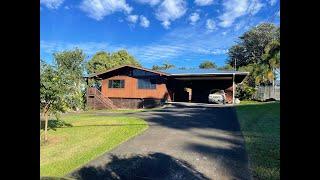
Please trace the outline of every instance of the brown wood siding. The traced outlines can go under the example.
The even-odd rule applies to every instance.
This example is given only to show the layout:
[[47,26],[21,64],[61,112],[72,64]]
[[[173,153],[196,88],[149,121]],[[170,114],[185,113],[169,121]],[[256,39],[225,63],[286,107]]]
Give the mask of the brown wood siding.
[[229,88],[225,89],[226,97],[227,104],[228,103],[233,103],[233,99],[232,101],[233,97],[233,87],[232,84]]
[[[156,84],[156,89],[138,89],[138,79],[131,77],[123,75],[117,75],[119,76],[115,76],[108,78],[102,80],[102,86],[101,90],[103,94],[107,97],[112,98],[145,98],[164,99],[166,96],[169,100],[170,98],[168,95],[168,91],[165,83],[160,84]],[[124,80],[125,82],[124,88],[108,88],[108,81],[110,80]]]

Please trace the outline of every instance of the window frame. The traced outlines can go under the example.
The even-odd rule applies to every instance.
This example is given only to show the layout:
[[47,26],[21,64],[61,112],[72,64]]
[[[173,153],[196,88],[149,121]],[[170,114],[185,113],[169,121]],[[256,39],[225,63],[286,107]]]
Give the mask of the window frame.
[[[146,77],[139,77],[137,82],[137,89],[153,90],[155,90],[157,89],[157,85],[156,83],[152,83],[153,78],[155,80],[154,78]],[[146,87],[147,86],[141,87],[140,88],[140,83],[138,83],[142,80],[148,80],[152,86]],[[147,82],[145,81],[144,81],[142,82]]]
[[[125,88],[125,80],[123,79],[109,79],[108,82],[108,89],[121,89]],[[119,87],[115,87],[113,86],[114,84],[113,85],[114,81],[119,81]],[[121,83],[123,85],[123,87],[121,87]],[[111,85],[110,87],[110,83],[111,81]],[[123,83],[120,82],[122,81]]]

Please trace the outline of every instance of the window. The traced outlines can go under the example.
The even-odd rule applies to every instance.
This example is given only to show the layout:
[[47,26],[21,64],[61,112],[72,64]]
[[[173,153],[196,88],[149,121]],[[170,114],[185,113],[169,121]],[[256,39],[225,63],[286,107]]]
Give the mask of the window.
[[108,83],[109,81],[108,87],[111,88],[124,88],[125,81],[123,80],[109,80]]
[[138,89],[156,89],[156,85],[153,79],[147,78],[139,78],[138,81]]
[[135,77],[151,76],[155,76],[157,74],[153,73],[150,72],[137,69],[133,69],[135,70],[132,70],[132,76]]

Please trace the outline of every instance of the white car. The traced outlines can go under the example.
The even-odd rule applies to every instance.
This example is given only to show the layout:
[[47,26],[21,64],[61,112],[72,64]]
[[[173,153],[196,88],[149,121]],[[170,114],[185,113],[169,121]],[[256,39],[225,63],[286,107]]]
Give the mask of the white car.
[[226,103],[226,99],[224,90],[214,89],[212,90],[211,90],[209,95],[208,97],[208,101],[209,103],[224,104]]

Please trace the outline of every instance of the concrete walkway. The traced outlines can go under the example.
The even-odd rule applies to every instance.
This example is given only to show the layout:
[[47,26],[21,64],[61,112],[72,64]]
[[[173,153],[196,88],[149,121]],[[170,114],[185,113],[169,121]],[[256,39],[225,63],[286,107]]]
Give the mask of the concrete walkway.
[[[220,180],[227,179],[250,179],[247,156],[244,147],[244,142],[239,125],[234,107],[210,107],[198,105],[196,106],[186,106],[182,104],[172,104],[165,108],[157,110],[134,113],[124,113],[120,115],[138,116],[146,120],[149,124],[149,129],[142,134],[122,144],[113,150],[90,162],[83,167],[75,171],[69,175],[78,179],[216,179]],[[102,113],[99,115],[110,116],[119,114]]]

